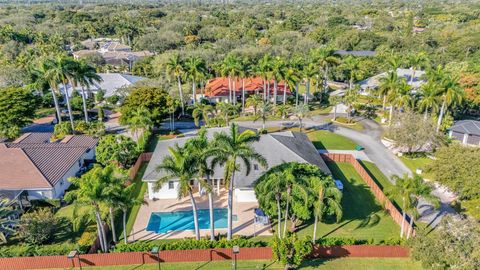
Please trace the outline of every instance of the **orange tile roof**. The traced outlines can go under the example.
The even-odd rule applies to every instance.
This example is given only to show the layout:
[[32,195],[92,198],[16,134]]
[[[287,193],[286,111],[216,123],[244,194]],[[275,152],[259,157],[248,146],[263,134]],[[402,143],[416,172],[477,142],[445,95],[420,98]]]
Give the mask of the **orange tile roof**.
[[[229,95],[228,78],[226,77],[218,77],[212,79],[208,81],[205,87],[205,95],[208,97],[227,96]],[[256,77],[252,78],[245,78],[245,90],[248,94],[252,94],[256,91],[263,92],[263,79],[260,77]],[[242,90],[242,79],[232,80],[232,86],[234,82],[236,93],[238,95],[240,95]],[[279,81],[277,88],[277,95],[283,95],[284,88],[285,86],[283,81]],[[274,81],[270,79],[270,93],[273,94],[274,90]],[[291,92],[287,86],[286,91],[290,96]]]

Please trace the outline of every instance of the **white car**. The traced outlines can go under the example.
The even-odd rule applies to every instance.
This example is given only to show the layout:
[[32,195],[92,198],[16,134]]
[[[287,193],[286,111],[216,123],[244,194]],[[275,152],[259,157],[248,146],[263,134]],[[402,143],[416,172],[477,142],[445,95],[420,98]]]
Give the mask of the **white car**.
[[335,182],[336,187],[341,191],[343,192],[344,187],[342,182],[339,180],[334,180]]

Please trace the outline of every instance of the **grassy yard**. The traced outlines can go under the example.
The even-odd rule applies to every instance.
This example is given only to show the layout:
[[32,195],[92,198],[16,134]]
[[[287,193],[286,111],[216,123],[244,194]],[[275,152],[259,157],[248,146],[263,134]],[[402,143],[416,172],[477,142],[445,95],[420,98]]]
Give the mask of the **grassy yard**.
[[359,122],[348,123],[348,119],[344,117],[337,117],[335,121],[332,120],[333,123],[340,126],[360,131],[364,130],[364,126]]
[[[416,173],[417,168],[419,168],[425,170],[425,169],[433,160],[427,157],[411,157],[403,156],[399,159],[414,173]],[[432,175],[428,173],[424,172],[420,175],[424,178],[432,180]]]
[[[333,176],[343,182],[344,186],[344,191],[342,200],[343,214],[343,218],[338,224],[333,220],[328,219],[322,223],[318,223],[318,228],[317,237],[346,237],[364,240],[373,240],[377,242],[387,239],[397,238],[399,233],[399,227],[390,217],[376,201],[374,196],[350,163],[340,163],[328,162],[327,164],[332,172]],[[298,233],[300,236],[313,235],[313,225],[311,221],[300,226]],[[272,228],[277,228],[274,224]]]
[[[393,270],[421,270],[422,268],[419,263],[412,262],[410,259],[388,258],[341,258],[328,260],[320,259],[307,261],[298,269],[305,270],[348,270],[352,269],[359,270],[382,270],[386,269]],[[161,263],[161,270],[220,270],[231,269],[231,261],[213,261],[211,262],[179,263]],[[283,267],[277,263],[270,261],[237,261],[237,269],[261,269],[270,270],[283,269]],[[148,264],[144,265],[115,266],[103,267],[84,267],[85,269],[100,270],[154,270],[158,269],[158,265],[154,264]]]
[[354,150],[356,145],[353,141],[345,137],[326,130],[318,130],[316,131],[307,132],[308,137],[313,143],[317,149],[345,150]]
[[[148,163],[144,162],[141,166],[135,178],[132,183],[135,187],[133,192],[135,197],[139,199],[143,199],[147,188],[147,183],[141,181],[144,173],[146,169]],[[127,216],[127,223],[126,225],[127,235],[132,231],[133,226],[141,205],[135,205],[128,211]],[[118,236],[120,240],[123,240],[123,229],[121,226],[117,231]],[[120,219],[117,225],[121,225]]]

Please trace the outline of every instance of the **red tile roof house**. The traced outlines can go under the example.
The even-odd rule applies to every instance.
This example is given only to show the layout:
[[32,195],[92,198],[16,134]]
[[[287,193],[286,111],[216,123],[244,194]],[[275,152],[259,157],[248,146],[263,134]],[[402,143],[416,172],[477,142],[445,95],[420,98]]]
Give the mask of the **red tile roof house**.
[[12,143],[0,143],[0,194],[4,195],[7,194],[13,199],[20,197],[27,200],[46,199],[55,199],[60,198],[64,195],[65,191],[70,185],[68,178],[75,176],[82,170],[87,162],[95,160],[95,148],[99,139],[88,136],[80,135],[68,136],[61,140],[54,142],[50,142],[51,133],[26,133]]
[[[218,103],[219,102],[228,102],[229,98],[229,82],[228,78],[224,77],[218,77],[212,79],[208,81],[205,87],[204,93],[206,98],[212,102]],[[264,86],[263,79],[259,77],[252,78],[247,78],[244,80],[245,86],[245,97],[255,94],[259,94],[263,95],[264,90]],[[242,79],[233,80],[232,78],[231,83],[232,87],[235,91],[235,96],[237,101],[241,100],[242,94]],[[279,81],[277,87],[277,101],[283,101],[284,91],[286,91],[286,95],[291,95],[289,88],[285,86],[284,81]],[[270,99],[273,100],[274,90],[274,81],[270,80],[269,82],[266,82],[266,86],[267,90],[266,93],[270,95]]]

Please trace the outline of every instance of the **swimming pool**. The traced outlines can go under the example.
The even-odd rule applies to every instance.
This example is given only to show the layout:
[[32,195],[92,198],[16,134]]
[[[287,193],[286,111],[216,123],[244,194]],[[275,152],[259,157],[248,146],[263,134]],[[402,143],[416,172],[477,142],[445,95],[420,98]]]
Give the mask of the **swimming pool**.
[[[170,231],[187,230],[194,230],[194,226],[193,211],[192,210],[188,211],[164,212],[153,212],[149,220],[146,230],[157,233],[165,233]],[[227,214],[228,210],[225,208],[218,209],[214,209],[214,222],[215,228],[227,228]],[[209,210],[207,209],[197,210],[198,217],[199,229],[209,229],[210,225]]]

